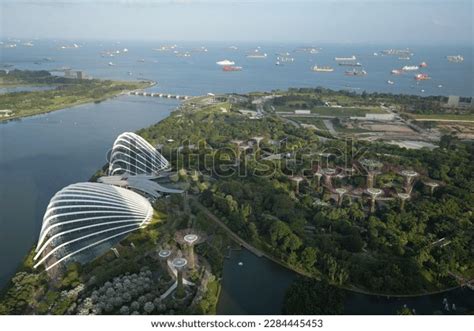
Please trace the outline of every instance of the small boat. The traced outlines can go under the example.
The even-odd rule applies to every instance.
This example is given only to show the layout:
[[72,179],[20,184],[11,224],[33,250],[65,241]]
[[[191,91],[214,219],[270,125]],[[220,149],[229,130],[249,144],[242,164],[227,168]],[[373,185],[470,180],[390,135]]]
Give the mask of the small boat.
[[393,69],[391,72],[392,75],[398,75],[402,74],[402,70],[397,69]]
[[114,66],[116,65],[112,62],[109,62],[108,65],[110,66]]
[[419,66],[420,68],[424,68],[428,66],[426,62],[425,63],[424,61],[420,63]]
[[390,85],[393,85],[395,83],[393,81],[389,80],[386,82]]

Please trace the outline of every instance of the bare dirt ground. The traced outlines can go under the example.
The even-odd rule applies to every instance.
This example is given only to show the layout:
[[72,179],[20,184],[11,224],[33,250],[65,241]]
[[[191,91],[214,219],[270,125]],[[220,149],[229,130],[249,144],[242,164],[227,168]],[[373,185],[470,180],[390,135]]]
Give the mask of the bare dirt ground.
[[411,134],[415,134],[415,131],[408,127],[408,126],[401,124],[382,124],[376,123],[372,124],[366,123],[368,124],[362,124],[358,126],[361,128],[370,131],[383,132],[404,133]]

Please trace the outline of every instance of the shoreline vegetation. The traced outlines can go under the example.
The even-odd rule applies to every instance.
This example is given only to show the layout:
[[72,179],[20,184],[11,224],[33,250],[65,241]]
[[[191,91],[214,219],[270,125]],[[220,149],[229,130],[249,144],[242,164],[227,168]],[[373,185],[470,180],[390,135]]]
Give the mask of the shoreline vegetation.
[[[383,187],[386,192],[402,192],[404,183],[399,171],[403,169],[412,169],[440,184],[436,191],[430,193],[420,179],[413,187],[412,196],[403,209],[397,200],[384,200],[373,213],[368,211],[368,197],[344,199],[336,208],[333,194],[317,184],[314,175],[304,173],[303,169],[312,169],[312,160],[307,158],[314,146],[319,151],[333,151],[346,149],[343,139],[320,137],[319,132],[287,122],[274,111],[280,107],[319,106],[327,98],[342,104],[354,104],[358,107],[376,107],[381,97],[385,104],[402,108],[411,97],[370,94],[365,96],[317,88],[313,89],[278,91],[282,99],[273,100],[270,93],[198,97],[183,103],[163,121],[137,132],[153,145],[162,144],[162,152],[176,171],[175,180],[187,183],[191,197],[176,196],[156,202],[154,206],[160,220],[121,241],[118,246],[121,257],[117,258],[110,252],[83,266],[72,264],[63,276],[48,281],[45,272],[30,270],[28,256],[8,286],[1,292],[0,313],[57,313],[76,312],[71,306],[78,298],[85,299],[74,291],[82,284],[87,297],[99,286],[124,274],[140,272],[160,275],[164,270],[142,269],[137,261],[151,261],[152,251],[159,245],[172,243],[174,231],[187,227],[205,232],[210,240],[196,247],[196,253],[204,258],[212,273],[201,300],[188,310],[174,306],[154,312],[162,313],[174,307],[171,313],[215,313],[221,283],[223,263],[229,248],[236,246],[232,233],[262,252],[272,260],[296,272],[339,288],[369,295],[403,297],[415,297],[447,291],[459,287],[452,273],[471,280],[474,276],[474,265],[468,250],[474,239],[469,231],[472,227],[474,145],[470,142],[463,142],[450,135],[442,136],[438,148],[414,151],[378,142],[354,141],[354,148],[366,150],[364,156],[387,164],[374,181],[375,187]],[[335,180],[337,186],[360,188],[364,186],[366,176],[359,174]],[[295,174],[305,178],[295,191]],[[286,156],[263,161],[262,157],[277,154]],[[246,177],[227,170],[246,169]],[[99,311],[118,314],[118,307]],[[208,157],[214,161],[211,167],[201,161]],[[245,144],[260,137],[259,146]],[[433,101],[416,97],[418,104]],[[36,310],[44,299],[49,305]],[[263,117],[251,117],[258,111],[262,112]],[[331,167],[343,167],[335,160]],[[242,113],[240,109],[248,109],[254,113]],[[103,174],[100,169],[91,180]],[[296,284],[293,290],[297,295],[300,290]],[[215,215],[216,220],[210,222],[209,215]]]
[[4,87],[6,88],[26,86],[50,86],[53,88],[46,90],[15,92],[0,94],[0,110],[6,111],[10,111],[8,115],[4,114],[0,114],[0,122],[20,119],[20,118],[44,114],[66,108],[88,103],[97,103],[133,90],[147,88],[153,85],[155,82],[145,81],[123,81],[92,79],[82,79],[66,78],[52,75],[47,71],[30,71],[14,70],[7,72],[0,69],[0,88]]

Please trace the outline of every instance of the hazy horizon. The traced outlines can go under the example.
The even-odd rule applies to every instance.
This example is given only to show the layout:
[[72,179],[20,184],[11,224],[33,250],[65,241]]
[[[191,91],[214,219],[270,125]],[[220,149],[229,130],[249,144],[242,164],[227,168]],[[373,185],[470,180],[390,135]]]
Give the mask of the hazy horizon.
[[125,0],[118,1],[108,0],[93,1],[89,0],[0,0],[0,38],[82,40],[101,40],[205,42],[318,43],[335,44],[398,44],[403,45],[424,44],[453,44],[472,45],[472,2],[468,0],[458,0],[446,2],[439,0],[393,0],[388,2],[381,0],[323,0],[319,1],[301,0],[294,1],[250,0]]

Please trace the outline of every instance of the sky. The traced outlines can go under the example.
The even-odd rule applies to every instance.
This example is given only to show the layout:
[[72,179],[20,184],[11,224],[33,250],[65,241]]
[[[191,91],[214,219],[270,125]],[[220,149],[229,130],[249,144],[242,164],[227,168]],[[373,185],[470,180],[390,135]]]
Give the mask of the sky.
[[473,45],[473,0],[467,0],[0,0],[0,38],[40,38],[76,40],[90,39],[105,40],[144,40],[286,42],[376,43],[425,44],[454,44]]

